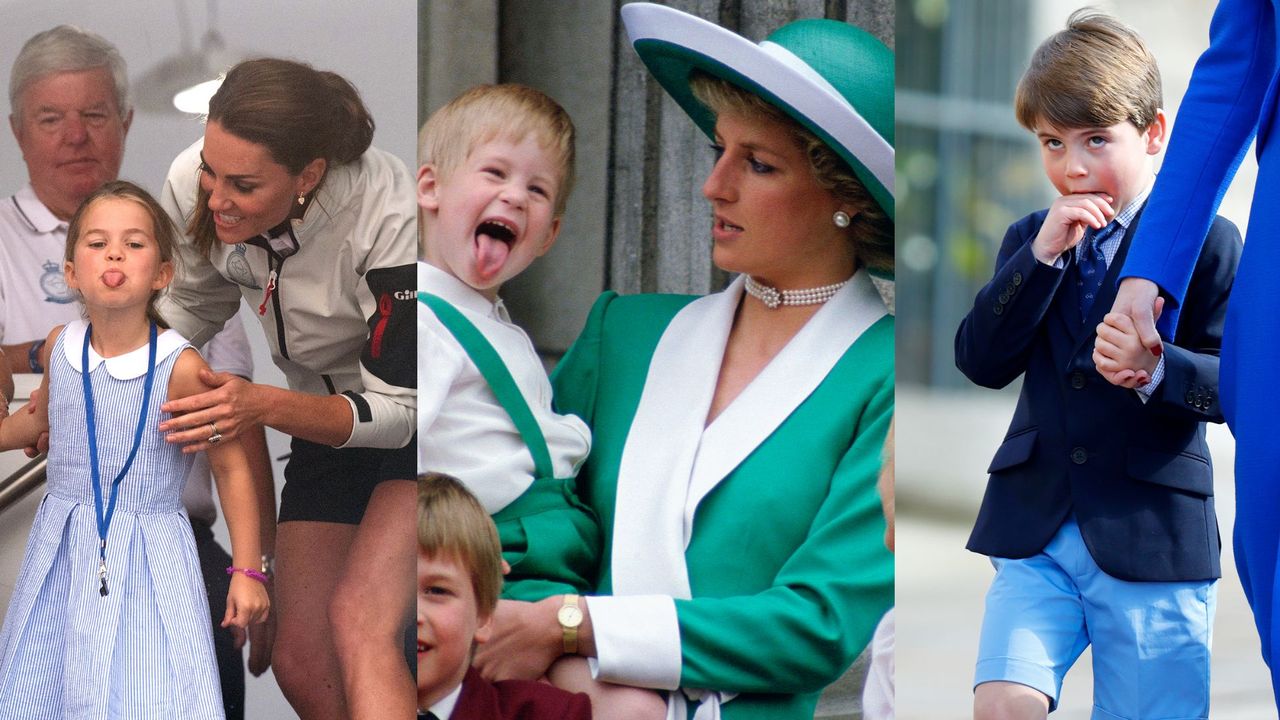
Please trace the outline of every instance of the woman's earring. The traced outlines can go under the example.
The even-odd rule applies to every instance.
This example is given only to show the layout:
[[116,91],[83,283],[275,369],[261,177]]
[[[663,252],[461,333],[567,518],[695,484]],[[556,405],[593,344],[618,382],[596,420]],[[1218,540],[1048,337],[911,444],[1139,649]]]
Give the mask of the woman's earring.
[[306,200],[306,196],[304,192],[299,192],[297,198],[297,202],[299,206],[305,205]]
[[835,226],[839,228],[848,228],[851,222],[851,216],[847,213],[843,211],[836,211],[833,215],[832,219]]

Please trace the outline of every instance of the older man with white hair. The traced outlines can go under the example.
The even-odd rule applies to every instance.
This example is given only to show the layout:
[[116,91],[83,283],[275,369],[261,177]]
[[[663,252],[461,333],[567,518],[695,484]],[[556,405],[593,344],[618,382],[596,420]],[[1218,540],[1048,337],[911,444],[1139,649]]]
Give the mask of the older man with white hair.
[[40,372],[40,347],[51,326],[79,318],[74,296],[63,280],[62,270],[67,221],[85,197],[102,184],[117,177],[132,116],[125,64],[117,49],[102,37],[64,24],[31,37],[19,52],[10,80],[10,124],[28,169],[29,183],[12,196],[0,202],[0,342],[12,372]]

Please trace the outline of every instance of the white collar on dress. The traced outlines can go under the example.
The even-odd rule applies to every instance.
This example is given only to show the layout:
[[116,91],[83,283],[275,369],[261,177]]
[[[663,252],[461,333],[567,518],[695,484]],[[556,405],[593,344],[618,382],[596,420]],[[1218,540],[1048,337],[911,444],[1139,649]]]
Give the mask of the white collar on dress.
[[[124,354],[108,358],[101,357],[90,344],[88,354],[91,374],[105,360],[108,373],[113,377],[120,380],[127,380],[143,376],[147,373],[148,345],[144,344],[138,348]],[[88,323],[82,319],[67,324],[64,331],[63,352],[66,359],[75,371],[81,372],[81,351]],[[156,359],[157,363],[188,342],[176,330],[168,329],[158,333]]]

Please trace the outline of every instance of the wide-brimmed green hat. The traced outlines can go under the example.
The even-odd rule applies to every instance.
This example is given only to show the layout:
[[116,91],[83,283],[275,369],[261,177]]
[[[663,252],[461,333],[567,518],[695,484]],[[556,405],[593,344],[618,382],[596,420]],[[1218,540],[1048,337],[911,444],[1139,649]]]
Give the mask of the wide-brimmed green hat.
[[784,25],[758,45],[715,24],[666,6],[635,2],[621,8],[622,19],[635,49],[654,77],[705,133],[714,137],[715,114],[694,96],[689,86],[689,73],[696,68],[754,93],[780,109],[816,135],[847,162],[891,220],[894,216],[894,54],[881,41],[855,26],[834,20],[804,19]]

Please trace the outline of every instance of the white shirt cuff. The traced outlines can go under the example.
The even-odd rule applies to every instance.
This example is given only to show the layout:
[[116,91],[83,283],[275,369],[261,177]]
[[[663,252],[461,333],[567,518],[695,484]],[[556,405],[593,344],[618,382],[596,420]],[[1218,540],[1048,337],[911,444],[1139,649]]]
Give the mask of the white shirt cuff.
[[1156,390],[1163,379],[1165,374],[1165,358],[1162,354],[1158,360],[1157,365],[1151,374],[1151,378],[1147,384],[1133,388],[1144,404],[1148,402]]
[[673,597],[650,595],[646,596],[608,596],[587,598],[587,606],[590,614],[597,655],[590,663],[593,675],[597,679],[630,686],[669,690],[679,688],[682,668],[682,656],[677,615]]
[[375,393],[361,393],[360,397],[366,402],[371,417],[370,421],[360,422],[359,409],[354,399],[344,393],[340,395],[347,401],[351,409],[353,425],[351,434],[342,444],[333,446],[337,448],[360,447],[394,449],[403,447],[411,440],[416,420],[416,407],[407,407]]

